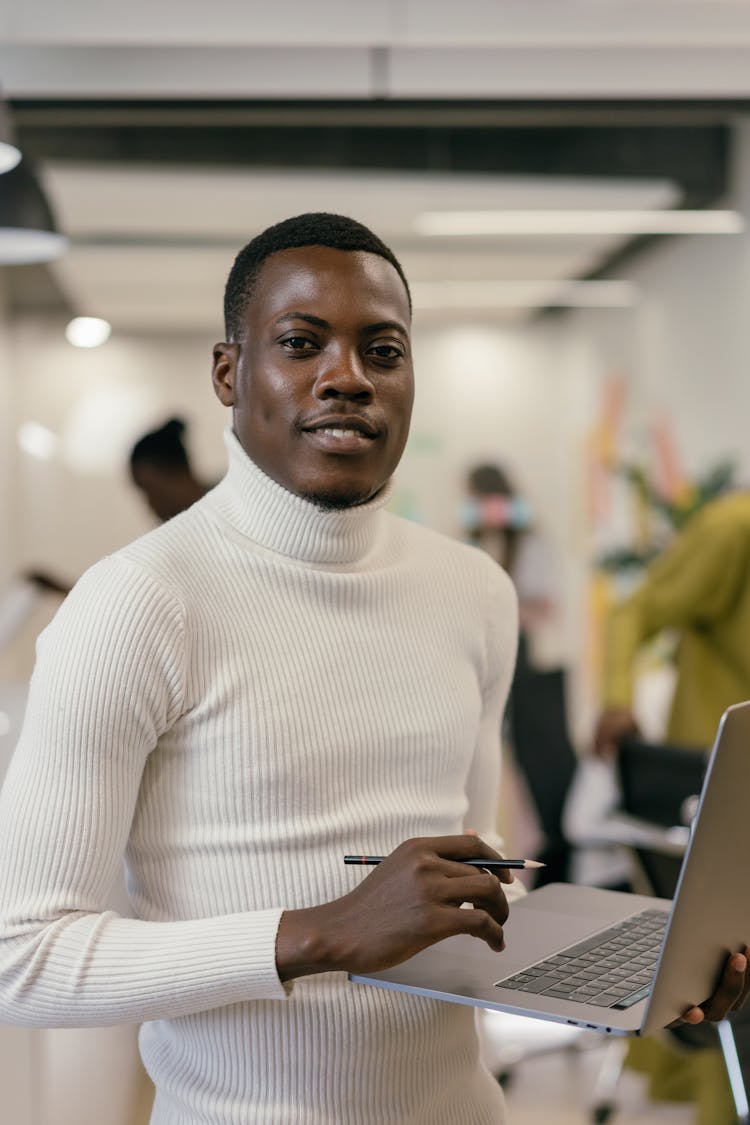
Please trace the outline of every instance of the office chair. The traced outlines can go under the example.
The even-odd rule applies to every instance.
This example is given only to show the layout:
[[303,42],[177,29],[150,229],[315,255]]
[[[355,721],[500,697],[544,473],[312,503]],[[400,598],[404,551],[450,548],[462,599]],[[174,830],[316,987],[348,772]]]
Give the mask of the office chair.
[[654,830],[651,840],[641,847],[631,843],[631,850],[639,871],[645,880],[646,893],[670,899],[674,896],[688,834],[680,829],[689,828],[702,787],[708,760],[708,751],[674,745],[649,743],[635,738],[626,738],[621,742],[617,762],[622,812]]
[[577,759],[568,735],[565,695],[565,674],[562,668],[540,670],[525,668],[516,675],[511,688],[508,715],[508,727],[514,759],[525,780],[544,838],[544,848],[537,858],[546,864],[535,884],[539,886],[547,882],[568,881],[571,848],[563,832],[561,822],[564,805],[577,765]]

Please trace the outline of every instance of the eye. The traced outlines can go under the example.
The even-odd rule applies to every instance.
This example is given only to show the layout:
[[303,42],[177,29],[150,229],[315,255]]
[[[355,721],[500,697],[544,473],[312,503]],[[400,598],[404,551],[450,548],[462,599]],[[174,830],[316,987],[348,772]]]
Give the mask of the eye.
[[317,350],[317,344],[312,340],[307,337],[298,335],[292,335],[281,340],[280,342],[283,347],[289,350],[297,352],[307,352]]
[[387,362],[394,362],[404,358],[404,349],[398,344],[384,342],[370,345],[368,349],[368,354],[379,360]]

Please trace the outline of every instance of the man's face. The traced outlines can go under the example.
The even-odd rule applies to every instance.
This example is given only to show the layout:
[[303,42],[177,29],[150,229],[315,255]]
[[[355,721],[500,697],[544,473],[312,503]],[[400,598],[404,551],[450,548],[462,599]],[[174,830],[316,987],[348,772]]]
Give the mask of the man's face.
[[409,303],[405,287],[393,265],[376,254],[314,246],[276,252],[263,263],[247,312],[241,340],[214,348],[213,382],[221,403],[232,406],[234,433],[249,456],[266,474],[287,489],[324,507],[341,508],[363,503],[376,494],[392,474],[401,457],[408,434],[413,398]]

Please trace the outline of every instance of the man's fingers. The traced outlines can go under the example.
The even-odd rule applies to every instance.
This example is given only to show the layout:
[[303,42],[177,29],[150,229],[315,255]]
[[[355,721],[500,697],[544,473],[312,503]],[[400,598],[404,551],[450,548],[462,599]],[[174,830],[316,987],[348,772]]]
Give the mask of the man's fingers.
[[750,993],[750,948],[745,947],[743,954],[747,963],[747,967],[744,976],[744,986],[740,996],[733,1006],[733,1010],[738,1010],[743,1007]]
[[462,932],[483,940],[495,951],[499,952],[505,949],[505,944],[502,926],[483,909],[457,909],[454,928],[453,932],[458,933]]
[[700,1006],[703,1010],[707,1019],[714,1021],[721,1020],[741,1002],[746,984],[747,959],[743,953],[735,953],[730,956],[725,967],[718,989],[708,1001]]
[[457,836],[426,838],[416,843],[427,845],[430,849],[446,859],[463,860],[474,858],[501,859],[502,857],[476,834],[472,832]]
[[[503,882],[507,884],[512,884],[515,880],[512,869],[508,868],[504,869],[492,869],[493,873]],[[465,834],[474,838],[479,838],[479,834],[476,829],[472,828],[465,829]]]
[[703,1010],[706,1018],[714,1021],[723,1019],[741,1000],[745,986],[746,980],[747,958],[742,953],[734,953],[728,960],[717,991],[708,1001],[700,1006]]
[[459,905],[464,902],[468,902],[487,911],[502,925],[508,918],[509,908],[499,883],[495,876],[486,872],[478,871],[474,874],[460,879],[452,879],[448,887],[449,901],[455,905]]
[[489,874],[495,881],[509,885],[515,881],[513,869],[498,867],[486,868],[446,859],[442,869],[446,876],[452,878],[465,878],[468,872],[475,871]]
[[[700,1023],[704,1018],[713,1022],[717,1022],[725,1018],[728,1013],[742,1004],[747,984],[746,980],[748,960],[744,953],[735,953],[728,958],[717,989],[709,999],[700,1005],[690,1008],[682,1017],[684,1022],[693,1024]],[[701,1013],[700,1018],[696,1013]]]
[[680,1018],[668,1026],[675,1027],[681,1024],[686,1023],[694,1026],[703,1022],[705,1018],[703,1010],[699,1007],[692,1007],[685,1012]]
[[515,876],[512,869],[506,868],[489,869],[491,875],[507,885],[512,885],[515,881]]

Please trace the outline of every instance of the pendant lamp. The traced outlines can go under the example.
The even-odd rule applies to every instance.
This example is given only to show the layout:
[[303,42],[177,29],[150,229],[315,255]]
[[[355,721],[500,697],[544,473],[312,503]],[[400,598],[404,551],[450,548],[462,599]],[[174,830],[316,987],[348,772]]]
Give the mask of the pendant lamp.
[[7,172],[16,166],[21,160],[21,153],[14,143],[9,116],[4,102],[0,98],[0,174]]
[[0,265],[8,265],[46,262],[59,257],[67,248],[68,240],[58,232],[48,203],[28,161],[22,160],[16,167],[0,176]]

